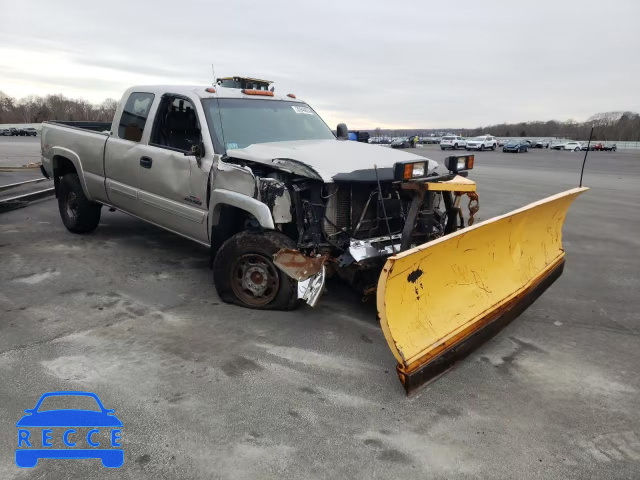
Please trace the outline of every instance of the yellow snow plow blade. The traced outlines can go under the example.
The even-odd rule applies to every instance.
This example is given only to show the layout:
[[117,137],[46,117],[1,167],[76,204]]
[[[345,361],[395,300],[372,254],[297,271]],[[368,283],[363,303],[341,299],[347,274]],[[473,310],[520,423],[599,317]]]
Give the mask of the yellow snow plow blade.
[[564,251],[562,247],[562,228],[567,211],[574,199],[588,188],[575,188],[528,205],[504,215],[496,217],[390,257],[383,268],[377,288],[377,307],[384,335],[398,363],[397,372],[408,394],[445,371],[519,315],[559,277],[564,266]]

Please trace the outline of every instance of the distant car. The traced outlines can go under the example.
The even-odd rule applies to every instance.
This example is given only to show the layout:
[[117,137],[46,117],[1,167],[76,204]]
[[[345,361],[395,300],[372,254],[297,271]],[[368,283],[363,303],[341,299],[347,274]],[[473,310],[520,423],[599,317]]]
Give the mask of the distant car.
[[494,136],[487,135],[479,136],[467,141],[465,146],[466,150],[471,150],[476,149],[480,151],[489,149],[494,151],[497,147],[497,142]]
[[30,136],[37,136],[37,132],[35,128],[31,127],[27,127],[24,129],[25,135]]
[[606,144],[603,146],[603,150],[606,151],[611,151],[615,152],[617,149],[617,145],[615,144]]
[[503,152],[513,152],[517,153],[524,152],[528,152],[529,147],[529,143],[525,140],[521,139],[516,139],[508,141],[503,147]]
[[507,139],[503,138],[498,140],[497,143],[498,146],[501,147],[507,144],[510,140],[511,139]]
[[9,129],[0,129],[0,136],[10,136],[11,134],[11,133]]
[[556,144],[552,144],[550,148],[554,150],[563,150],[564,148],[564,143],[558,143]]
[[19,136],[20,134],[18,129],[14,127],[10,127],[12,128],[9,128],[10,134],[12,136]]
[[573,142],[568,142],[563,145],[563,149],[565,150],[572,151],[579,151],[582,149],[582,145],[580,142],[576,142],[572,141]]
[[530,147],[533,148],[549,148],[550,143],[549,140],[542,139],[539,139],[532,141]]
[[391,148],[409,148],[411,145],[409,138],[405,137],[401,138],[397,138],[393,140],[390,144]]
[[586,151],[588,150],[590,151],[598,150],[602,149],[597,146],[602,144],[590,144],[586,143],[588,144],[582,144],[581,149],[582,151]]
[[463,137],[455,135],[445,136],[441,137],[440,146],[442,151],[448,148],[455,150],[459,148],[465,148],[466,144],[466,141]]

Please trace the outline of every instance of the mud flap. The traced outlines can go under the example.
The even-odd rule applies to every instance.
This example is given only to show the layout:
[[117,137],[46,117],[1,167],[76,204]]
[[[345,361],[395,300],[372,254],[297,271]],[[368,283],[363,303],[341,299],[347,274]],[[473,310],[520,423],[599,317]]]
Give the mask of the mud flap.
[[519,315],[562,274],[565,254],[562,245],[562,228],[567,211],[574,199],[588,188],[575,188],[531,204],[507,214],[484,221],[465,229],[390,257],[383,268],[377,288],[377,307],[384,335],[398,363],[396,371],[408,394],[441,374]]

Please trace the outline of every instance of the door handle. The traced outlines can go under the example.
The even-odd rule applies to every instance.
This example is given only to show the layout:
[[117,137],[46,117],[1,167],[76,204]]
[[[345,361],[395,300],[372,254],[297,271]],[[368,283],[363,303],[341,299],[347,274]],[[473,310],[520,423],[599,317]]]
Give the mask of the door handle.
[[149,169],[152,167],[152,160],[150,157],[144,156],[140,158],[140,166]]

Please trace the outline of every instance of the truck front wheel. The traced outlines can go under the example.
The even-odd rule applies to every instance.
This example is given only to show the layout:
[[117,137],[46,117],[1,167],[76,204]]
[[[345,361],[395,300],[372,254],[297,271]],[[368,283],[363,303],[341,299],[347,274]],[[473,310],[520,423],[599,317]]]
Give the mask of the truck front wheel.
[[63,176],[60,182],[58,193],[58,201],[60,214],[65,227],[70,231],[74,233],[88,233],[96,229],[99,223],[101,214],[101,205],[88,200],[82,189],[78,175],[69,173]]
[[278,232],[245,232],[234,235],[223,244],[218,251],[214,261],[213,273],[214,283],[219,296],[223,301],[248,308],[270,310],[294,310],[297,305],[297,282],[276,267],[273,261],[273,255],[283,248],[295,248],[295,243],[286,236]]

